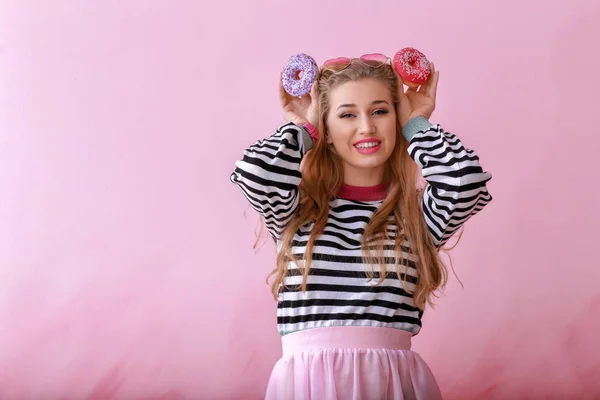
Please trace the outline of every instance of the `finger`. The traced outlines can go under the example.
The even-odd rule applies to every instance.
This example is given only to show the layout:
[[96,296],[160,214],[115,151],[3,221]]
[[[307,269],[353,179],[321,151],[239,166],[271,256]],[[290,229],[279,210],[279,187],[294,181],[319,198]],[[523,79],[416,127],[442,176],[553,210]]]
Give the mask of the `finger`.
[[419,88],[418,93],[423,94],[427,94],[434,74],[434,69],[433,64],[431,61],[429,65],[430,72],[429,76],[426,82],[423,83]]
[[282,73],[283,72],[280,72],[279,81],[279,97],[281,106],[284,107],[288,104],[288,95],[283,86]]
[[407,91],[416,92],[420,89],[421,85],[415,84],[410,84],[406,83],[407,87]]
[[305,117],[309,122],[316,126],[318,123],[319,98],[317,81],[315,81],[311,87],[310,94],[310,103],[307,110]]
[[427,95],[432,98],[435,99],[436,97],[437,89],[439,78],[439,71],[435,71],[432,77],[432,79],[427,91]]
[[417,91],[417,92],[421,94],[426,93],[426,92],[431,80],[431,76],[430,76],[427,81],[420,85]]
[[422,88],[422,84],[421,86],[417,85],[412,85],[414,86],[409,86],[406,92],[407,96],[408,97],[412,98],[415,94],[420,93],[420,89]]
[[310,98],[310,102],[309,107],[314,107],[317,103],[319,100],[317,81],[315,81],[311,86],[310,93],[309,91]]
[[318,88],[317,81],[314,81],[311,87],[310,94],[311,99],[311,103],[314,102],[318,101]]
[[430,93],[430,90],[434,84],[436,79],[436,73],[435,64],[432,62],[431,61],[430,68],[430,78],[428,79],[427,86],[427,93]]
[[397,78],[397,87],[398,97],[399,101],[402,101],[406,96],[405,90],[404,87],[404,82],[400,75],[398,75]]

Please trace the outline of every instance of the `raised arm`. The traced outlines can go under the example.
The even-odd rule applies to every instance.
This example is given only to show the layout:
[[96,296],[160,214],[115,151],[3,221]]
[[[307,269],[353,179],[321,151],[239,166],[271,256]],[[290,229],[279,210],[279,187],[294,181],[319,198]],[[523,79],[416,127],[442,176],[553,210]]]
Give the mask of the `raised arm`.
[[288,123],[278,128],[276,132],[269,138],[260,140],[245,150],[243,158],[236,162],[236,167],[229,180],[239,186],[252,207],[264,217],[267,229],[273,238],[280,239],[282,233],[298,205],[298,186],[301,180],[300,164],[304,155],[312,146],[312,140],[305,128]]
[[413,160],[421,167],[423,176],[429,184],[425,189],[422,204],[425,219],[435,243],[438,248],[444,245],[453,234],[471,217],[479,212],[492,200],[492,196],[488,192],[486,184],[492,177],[489,172],[484,172],[479,162],[479,158],[474,151],[465,148],[462,142],[454,135],[445,131],[438,125],[432,125],[423,117],[417,117],[410,120],[403,128],[403,134],[409,142],[408,152]]

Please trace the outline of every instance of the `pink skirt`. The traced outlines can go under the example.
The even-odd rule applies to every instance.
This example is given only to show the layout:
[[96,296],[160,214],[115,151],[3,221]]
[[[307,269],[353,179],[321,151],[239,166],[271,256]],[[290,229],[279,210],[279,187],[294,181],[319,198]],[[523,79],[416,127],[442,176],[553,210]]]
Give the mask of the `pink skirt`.
[[423,359],[416,353],[410,350],[412,334],[406,331],[391,328],[347,326],[309,329],[282,336],[283,356],[275,365],[268,384],[265,399],[270,400],[399,400],[415,399],[437,400],[442,398],[436,381],[431,371]]

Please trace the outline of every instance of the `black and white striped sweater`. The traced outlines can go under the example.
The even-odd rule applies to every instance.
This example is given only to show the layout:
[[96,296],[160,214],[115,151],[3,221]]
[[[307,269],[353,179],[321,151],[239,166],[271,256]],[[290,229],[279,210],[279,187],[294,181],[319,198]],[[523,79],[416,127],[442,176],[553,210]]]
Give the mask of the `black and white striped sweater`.
[[[410,253],[409,243],[403,243],[404,258],[408,260],[404,285],[396,278],[394,262],[393,233],[384,254],[389,260],[387,279],[378,285],[377,264],[375,279],[369,282],[365,272],[372,267],[363,263],[361,248],[361,236],[372,215],[384,199],[367,201],[354,197],[352,190],[346,190],[347,197],[342,194],[330,201],[330,212],[324,232],[316,241],[306,292],[286,288],[280,292],[277,315],[279,332],[283,335],[295,331],[319,327],[348,325],[389,327],[401,329],[417,334],[421,327],[422,311],[415,307],[411,293],[417,278],[413,263],[417,257]],[[421,169],[428,184],[425,189],[422,206],[426,222],[436,245],[441,246],[472,216],[479,212],[492,198],[485,187],[492,175],[482,170],[478,157],[473,151],[466,149],[457,137],[445,131],[438,125],[431,125],[422,116],[409,121],[402,133],[409,142],[409,154]],[[239,186],[251,205],[264,217],[268,230],[280,249],[282,232],[298,206],[298,186],[301,180],[300,163],[304,155],[312,146],[312,140],[304,128],[291,124],[282,125],[269,139],[260,140],[246,150],[243,159],[236,162],[236,167],[230,180]],[[308,225],[299,229],[294,237],[292,251],[301,261],[312,227]],[[302,282],[302,277],[294,263],[290,263],[285,285],[292,288]],[[395,231],[395,224],[389,230]]]

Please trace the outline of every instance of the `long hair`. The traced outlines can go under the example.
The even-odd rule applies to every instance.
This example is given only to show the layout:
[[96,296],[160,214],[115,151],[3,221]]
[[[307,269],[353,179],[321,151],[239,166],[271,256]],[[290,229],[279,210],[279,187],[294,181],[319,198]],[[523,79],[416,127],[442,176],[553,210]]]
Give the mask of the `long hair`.
[[[388,230],[391,215],[397,227],[394,240],[396,274],[405,289],[404,270],[411,262],[417,269],[417,282],[412,292],[414,304],[422,310],[428,304],[432,305],[436,291],[447,283],[447,270],[431,237],[421,209],[422,192],[417,190],[417,166],[408,154],[408,142],[402,135],[399,120],[396,124],[396,145],[387,162],[383,181],[387,186],[387,196],[374,213],[364,231],[361,246],[364,261],[372,266],[366,275],[372,280],[375,275],[374,264],[380,265],[379,284],[386,278],[387,274],[384,258],[384,241],[391,239]],[[329,215],[329,204],[343,184],[343,168],[342,159],[325,139],[328,135],[327,118],[329,110],[329,96],[332,89],[347,82],[368,78],[379,80],[388,86],[395,106],[398,102],[396,74],[388,64],[375,69],[354,59],[347,68],[339,72],[321,71],[318,81],[319,105],[319,130],[321,137],[304,157],[302,167],[302,178],[299,188],[299,206],[283,233],[278,252],[276,266],[267,279],[274,276],[271,286],[272,292],[276,299],[287,275],[289,261],[295,262],[304,277],[300,289],[305,290],[310,269],[315,241],[323,232]],[[292,240],[298,228],[313,223],[301,268],[292,252]],[[416,255],[418,259],[409,258],[408,253]]]

